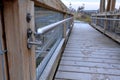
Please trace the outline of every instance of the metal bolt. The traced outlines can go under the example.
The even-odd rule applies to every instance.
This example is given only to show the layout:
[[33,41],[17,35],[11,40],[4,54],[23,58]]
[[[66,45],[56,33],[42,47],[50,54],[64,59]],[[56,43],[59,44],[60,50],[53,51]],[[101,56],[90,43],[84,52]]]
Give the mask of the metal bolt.
[[32,31],[29,27],[27,30],[27,36],[29,39],[32,35]]
[[32,17],[30,13],[27,13],[26,19],[28,23],[31,21]]

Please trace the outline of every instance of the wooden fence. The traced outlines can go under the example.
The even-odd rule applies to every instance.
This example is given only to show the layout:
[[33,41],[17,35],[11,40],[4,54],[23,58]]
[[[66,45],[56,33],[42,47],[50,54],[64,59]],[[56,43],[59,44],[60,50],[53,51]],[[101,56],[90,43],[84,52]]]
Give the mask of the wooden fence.
[[[36,69],[35,46],[33,46],[30,50],[28,47],[28,41],[27,30],[30,29],[34,32],[35,32],[35,16],[36,18],[35,11],[35,6],[44,8],[45,9],[63,14],[64,20],[67,16],[67,15],[71,16],[73,15],[64,10],[57,8],[51,6],[47,4],[40,2],[43,0],[2,0],[0,3],[0,80],[36,80]],[[59,56],[55,59],[56,63],[54,63],[52,67],[55,69],[53,71],[56,69],[60,56],[61,53],[64,48],[65,42],[63,43],[59,52]],[[53,73],[52,70],[49,72],[53,74],[50,74],[46,75],[46,77],[42,75],[42,76],[44,79],[41,80],[48,80],[53,78],[54,74],[54,71]],[[64,24],[64,36],[65,40],[67,40],[66,31],[66,24]],[[33,41],[34,39],[34,35],[32,35]],[[71,22],[72,24],[73,20],[71,20]],[[71,27],[70,31],[72,29]]]

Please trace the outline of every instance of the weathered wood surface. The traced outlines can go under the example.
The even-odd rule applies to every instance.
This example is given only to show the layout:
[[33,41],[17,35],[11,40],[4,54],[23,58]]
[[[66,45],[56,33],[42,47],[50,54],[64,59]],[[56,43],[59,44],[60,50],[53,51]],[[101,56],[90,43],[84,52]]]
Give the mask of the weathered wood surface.
[[33,1],[37,1],[44,4],[56,9],[64,12],[69,12],[68,8],[63,4],[61,0],[35,0]]
[[[6,42],[8,63],[9,73],[8,71],[9,76],[9,80],[36,80],[36,76],[35,72],[36,68],[35,63],[35,53],[34,48],[30,49],[27,48],[27,29],[29,28],[34,29],[34,13],[33,9],[34,7],[34,3],[32,1],[28,0],[21,0],[9,1],[5,0],[4,2],[3,0],[4,12],[4,22],[5,24],[4,29],[5,27]],[[32,17],[31,22],[29,23],[27,23],[26,18],[27,13],[30,13]]]
[[96,24],[91,24],[92,26],[98,30],[111,38],[119,43],[120,43],[120,36],[117,34],[116,33],[110,32],[106,30],[105,31],[105,27],[104,29],[99,26],[94,25]]
[[115,42],[109,38],[99,32],[95,30],[89,25],[85,23],[75,23],[74,27],[73,28],[72,32],[69,39],[64,52],[61,59],[60,64],[59,66],[54,80],[120,80],[120,45]]
[[53,80],[54,75],[58,64],[61,57],[61,54],[63,50],[63,47],[65,44],[64,45],[65,39],[62,39],[60,43],[56,49],[53,55],[46,66],[42,74],[39,79],[40,80]]
[[[7,71],[6,58],[6,54],[2,54],[4,55],[0,55],[0,80],[7,80],[8,78]],[[3,22],[2,17],[3,17],[2,12],[2,8],[0,8],[0,42],[1,40],[0,44],[1,42],[0,46],[1,44],[0,50],[2,47],[2,50],[5,50],[5,35],[4,37],[5,33],[4,35],[3,23],[1,22]]]
[[[35,55],[35,45],[34,47],[33,45],[31,50],[28,50],[28,52],[30,55],[29,54],[29,59],[30,73],[29,71],[30,75],[30,80],[36,80],[36,62],[35,58],[36,60]],[[35,18],[34,11],[34,2],[32,1],[28,1],[27,4],[27,13],[30,13],[32,17],[31,21],[29,21],[31,22],[27,24],[27,27],[32,29],[32,31],[35,31],[35,23],[34,18],[35,20],[34,16]],[[34,40],[34,35],[33,38]]]

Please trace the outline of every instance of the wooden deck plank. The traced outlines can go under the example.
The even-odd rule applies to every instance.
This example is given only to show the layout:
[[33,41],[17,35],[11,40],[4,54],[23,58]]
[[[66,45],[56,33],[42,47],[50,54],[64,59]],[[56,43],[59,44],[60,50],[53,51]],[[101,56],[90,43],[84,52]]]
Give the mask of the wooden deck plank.
[[97,63],[93,62],[84,62],[84,60],[80,62],[74,61],[61,61],[60,65],[74,66],[88,67],[102,68],[115,69],[120,69],[120,65],[118,64],[113,64],[103,63],[99,63],[95,62]]
[[92,51],[93,49],[95,50],[93,51],[105,52],[118,52],[119,51],[120,53],[120,50],[115,50],[117,49],[112,50],[108,49],[109,50],[106,50],[102,49],[104,50],[100,49],[94,49],[94,48],[92,49],[87,49],[89,48],[85,49],[84,49],[77,47],[77,50],[76,48],[70,49],[71,48],[67,49],[67,48],[64,50],[69,51],[79,51],[77,52],[82,51]]
[[[90,53],[92,52],[92,54],[105,55],[120,55],[120,53],[118,51],[114,52],[100,52],[100,51],[96,53],[97,52],[93,52],[89,50],[86,51]],[[64,53],[68,53],[75,54],[73,53],[78,54],[82,54],[83,51],[82,50],[80,51],[64,51]]]
[[64,53],[63,56],[67,56],[70,57],[68,56],[75,57],[91,57],[96,58],[107,59],[111,59],[109,60],[114,59],[116,60],[116,59],[120,61],[120,55],[103,55],[91,54],[87,53],[79,54],[72,54]]
[[61,71],[66,72],[70,72],[83,73],[97,74],[111,75],[118,76],[120,76],[120,70],[118,69],[109,69],[101,68],[97,68],[93,67],[95,68],[91,67],[87,67],[73,66],[66,66],[60,65],[58,69],[58,71],[59,71],[63,72]]
[[62,72],[58,71],[58,73],[56,75],[56,79],[67,80],[119,80],[120,78],[119,76],[103,75],[101,74],[102,75],[96,74],[80,73],[70,72]]
[[109,38],[99,32],[94,29],[89,25],[85,23],[75,23],[75,26],[74,26],[71,34],[67,44],[64,52],[61,59],[60,64],[58,68],[57,72],[55,76],[55,80],[120,80],[120,45],[115,42]]
[[75,56],[73,55],[83,56],[87,56],[96,57],[100,56],[98,57],[108,56],[106,57],[104,58],[116,57],[120,57],[120,54],[118,53],[115,54],[115,53],[108,54],[110,53],[106,54],[98,53],[99,54],[93,53],[91,55],[91,52],[86,51],[82,53],[65,53],[67,52],[63,53],[67,56],[68,55]]
[[62,59],[60,60],[67,61],[79,61],[77,62],[85,60],[83,61],[85,62],[91,62],[102,63],[106,63],[110,64],[108,63],[113,64],[119,64],[120,62],[119,60],[112,60],[108,59],[110,60],[107,59],[95,58],[88,57],[90,58],[86,57],[88,58],[84,57],[71,57],[73,56],[70,57],[66,56],[68,57],[62,56]]

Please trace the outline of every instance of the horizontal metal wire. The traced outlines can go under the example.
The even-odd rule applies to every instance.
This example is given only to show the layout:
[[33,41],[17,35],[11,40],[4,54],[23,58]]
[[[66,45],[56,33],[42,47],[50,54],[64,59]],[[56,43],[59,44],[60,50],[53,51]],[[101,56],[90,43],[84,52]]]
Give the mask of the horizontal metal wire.
[[111,20],[120,21],[120,19],[108,18],[102,18],[94,17],[90,17],[93,19],[98,19],[107,20]]

